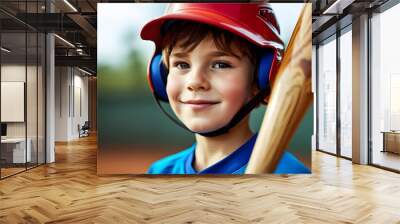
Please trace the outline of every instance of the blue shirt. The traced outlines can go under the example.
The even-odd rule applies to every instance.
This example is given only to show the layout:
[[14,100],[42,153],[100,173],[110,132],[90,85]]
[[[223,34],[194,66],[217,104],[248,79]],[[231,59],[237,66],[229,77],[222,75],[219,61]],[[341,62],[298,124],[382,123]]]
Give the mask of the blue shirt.
[[[153,163],[149,169],[147,174],[244,174],[254,146],[257,136],[258,135],[254,135],[244,144],[239,148],[223,159],[215,164],[199,172],[194,169],[192,165],[194,160],[196,143],[190,147],[182,151],[159,160]],[[285,151],[278,164],[273,174],[308,174],[312,172],[305,166],[294,156],[290,152]]]

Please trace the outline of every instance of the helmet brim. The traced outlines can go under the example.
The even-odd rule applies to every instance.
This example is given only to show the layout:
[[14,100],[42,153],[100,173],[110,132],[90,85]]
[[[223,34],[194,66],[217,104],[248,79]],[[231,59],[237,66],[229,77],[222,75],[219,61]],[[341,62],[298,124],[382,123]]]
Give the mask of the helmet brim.
[[143,27],[140,34],[142,39],[146,40],[150,40],[155,43],[157,48],[161,47],[162,41],[162,36],[161,32],[164,24],[168,21],[173,20],[186,20],[211,25],[227,31],[237,35],[261,47],[265,48],[265,47],[283,50],[284,46],[280,39],[279,34],[278,35],[269,29],[265,29],[265,32],[271,32],[269,36],[273,38],[267,40],[262,36],[251,28],[237,20],[215,13],[217,12],[208,11],[203,9],[199,10],[199,9],[194,8],[192,9],[188,9],[184,11],[179,11],[163,16],[148,23]]

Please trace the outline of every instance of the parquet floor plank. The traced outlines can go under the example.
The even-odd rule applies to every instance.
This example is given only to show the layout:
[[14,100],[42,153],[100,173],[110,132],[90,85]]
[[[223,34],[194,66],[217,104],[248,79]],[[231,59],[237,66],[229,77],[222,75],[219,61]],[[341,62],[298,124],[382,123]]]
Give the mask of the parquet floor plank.
[[373,167],[353,164],[349,161],[318,152],[313,152],[313,175],[297,175],[225,176],[151,177],[126,175],[96,176],[96,137],[92,136],[77,141],[56,145],[56,163],[42,166],[0,181],[0,223],[166,223],[344,223],[400,223],[400,175]]

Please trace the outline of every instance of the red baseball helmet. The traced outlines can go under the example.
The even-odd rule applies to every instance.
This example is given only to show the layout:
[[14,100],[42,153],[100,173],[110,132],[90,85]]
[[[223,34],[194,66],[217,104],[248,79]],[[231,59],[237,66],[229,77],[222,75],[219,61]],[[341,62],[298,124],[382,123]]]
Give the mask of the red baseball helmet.
[[[210,137],[219,135],[227,132],[241,120],[264,99],[269,92],[269,83],[272,83],[281,59],[284,48],[284,44],[280,37],[280,30],[274,14],[269,4],[265,3],[174,3],[170,4],[164,15],[146,24],[142,29],[141,34],[141,38],[145,40],[150,40],[154,42],[156,46],[155,52],[149,63],[148,72],[148,77],[151,88],[156,99],[168,102],[168,96],[166,92],[166,81],[167,73],[161,59],[163,32],[168,30],[168,21],[185,20],[206,24],[225,30],[241,37],[261,48],[266,48],[265,55],[261,56],[257,71],[258,86],[260,87],[260,92],[237,112],[228,124],[214,131],[199,134]],[[173,118],[168,116],[177,124],[188,129]]]
[[141,38],[145,40],[150,40],[154,42],[156,46],[156,52],[161,51],[162,35],[161,31],[166,22],[170,20],[189,20],[195,22],[203,23],[223,29],[241,37],[262,48],[274,49],[274,59],[272,64],[269,79],[271,83],[275,75],[283,53],[284,48],[284,44],[280,36],[280,29],[272,9],[268,3],[171,3],[168,7],[164,15],[156,19],[151,21],[144,26],[141,31]]

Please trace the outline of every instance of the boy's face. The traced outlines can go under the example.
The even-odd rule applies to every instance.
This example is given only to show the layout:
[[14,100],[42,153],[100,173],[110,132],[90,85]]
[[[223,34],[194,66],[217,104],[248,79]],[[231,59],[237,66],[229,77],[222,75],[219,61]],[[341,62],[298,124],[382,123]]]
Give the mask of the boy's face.
[[[218,49],[211,38],[207,37],[191,52],[178,47],[174,47],[169,58],[169,73],[167,83],[167,92],[170,104],[177,117],[191,130],[195,132],[207,132],[215,130],[222,127],[227,124],[243,105],[253,97],[256,90],[252,80],[254,69],[248,57],[239,57],[231,55]],[[240,55],[237,50],[237,55]]]

